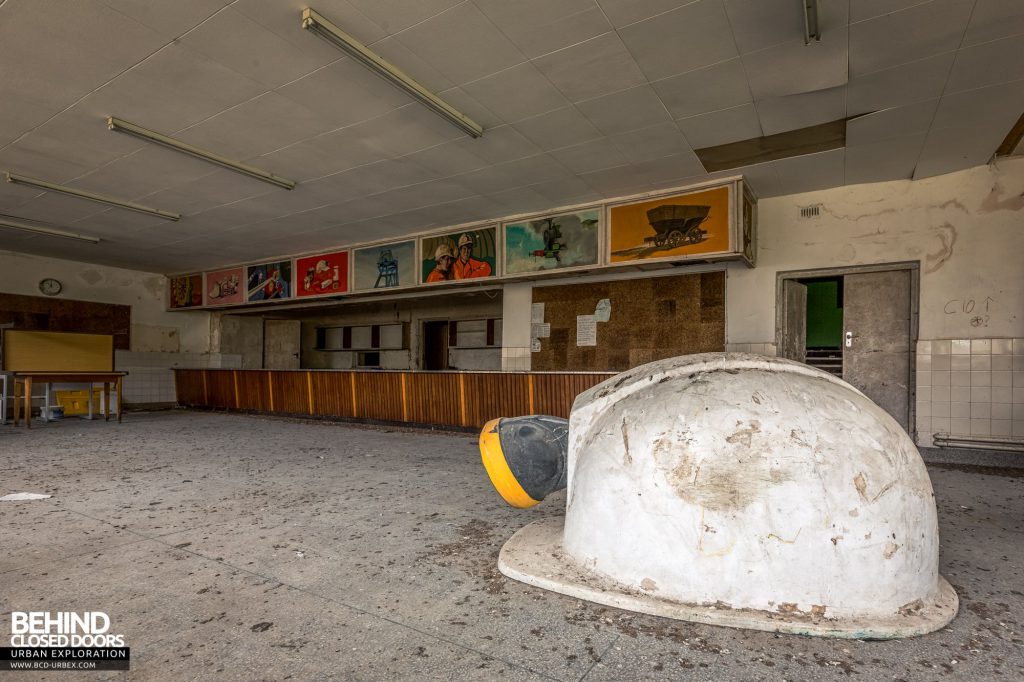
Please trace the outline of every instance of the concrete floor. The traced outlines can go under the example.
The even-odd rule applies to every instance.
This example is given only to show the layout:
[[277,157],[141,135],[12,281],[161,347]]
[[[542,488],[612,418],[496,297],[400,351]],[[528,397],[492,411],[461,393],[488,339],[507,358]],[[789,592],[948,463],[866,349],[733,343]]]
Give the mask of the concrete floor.
[[839,641],[717,628],[630,614],[552,594],[504,579],[495,568],[501,543],[530,519],[563,513],[562,494],[530,511],[507,508],[486,480],[472,435],[365,428],[235,415],[175,412],[128,414],[122,424],[71,420],[25,430],[0,425],[0,492],[46,492],[51,500],[1,503],[0,634],[6,640],[12,610],[101,610],[110,613],[114,632],[123,632],[132,651],[132,672],[83,675],[138,679],[541,680],[630,680],[634,679],[779,680],[863,679],[906,680],[1024,678],[1024,480],[1019,469],[992,475],[932,465],[943,543],[941,569],[961,596],[961,613],[948,628],[926,637],[892,642]]

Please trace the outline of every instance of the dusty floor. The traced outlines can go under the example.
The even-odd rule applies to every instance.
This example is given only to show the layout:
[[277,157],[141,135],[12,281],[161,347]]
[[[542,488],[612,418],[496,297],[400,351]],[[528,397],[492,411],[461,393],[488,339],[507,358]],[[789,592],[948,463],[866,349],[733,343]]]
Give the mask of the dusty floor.
[[133,679],[562,680],[703,679],[710,680],[832,680],[1024,679],[1024,479],[1005,469],[996,476],[932,465],[942,533],[942,570],[961,595],[961,613],[948,628],[933,635],[890,643],[825,640],[693,625],[607,609],[507,581],[494,568],[501,543],[529,520],[562,511],[561,495],[528,512],[506,508],[485,479],[473,437],[176,411],[127,415],[123,424],[69,420],[26,430],[0,425],[0,492],[46,492],[51,500],[0,503],[0,637],[8,637],[11,610],[106,610],[132,650],[132,672],[70,675],[76,679],[129,677]]

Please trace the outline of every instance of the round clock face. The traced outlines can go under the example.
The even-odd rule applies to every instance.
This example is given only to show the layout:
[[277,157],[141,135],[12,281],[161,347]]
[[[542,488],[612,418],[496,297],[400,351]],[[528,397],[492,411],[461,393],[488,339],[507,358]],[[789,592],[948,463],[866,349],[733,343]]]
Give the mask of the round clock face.
[[39,289],[43,294],[51,296],[59,294],[62,289],[62,285],[58,280],[51,278],[47,278],[39,281]]

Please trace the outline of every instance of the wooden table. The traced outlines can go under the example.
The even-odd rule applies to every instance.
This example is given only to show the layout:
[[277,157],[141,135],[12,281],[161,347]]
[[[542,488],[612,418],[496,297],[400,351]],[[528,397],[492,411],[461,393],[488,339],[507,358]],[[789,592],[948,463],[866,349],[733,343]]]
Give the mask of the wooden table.
[[19,423],[21,404],[18,399],[19,386],[22,390],[25,412],[25,422],[27,428],[31,428],[31,407],[32,385],[34,381],[45,383],[89,383],[88,398],[91,404],[92,396],[91,386],[95,383],[103,383],[104,391],[104,404],[105,420],[109,422],[110,410],[110,385],[115,383],[117,395],[117,420],[121,423],[122,415],[122,379],[129,373],[123,372],[14,372],[14,423],[16,427]]

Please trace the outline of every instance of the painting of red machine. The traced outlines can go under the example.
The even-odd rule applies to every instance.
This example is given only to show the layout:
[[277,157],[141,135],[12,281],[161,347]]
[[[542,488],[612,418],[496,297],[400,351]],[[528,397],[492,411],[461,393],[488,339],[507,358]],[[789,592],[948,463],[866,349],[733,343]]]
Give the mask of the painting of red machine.
[[600,604],[669,618],[766,631],[858,639],[890,639],[924,634],[946,626],[958,612],[958,595],[938,571],[939,540],[936,508],[930,479],[913,441],[891,416],[856,389],[835,376],[803,364],[774,357],[729,353],[708,353],[671,358],[636,367],[591,388],[576,398],[568,421],[544,415],[492,420],[480,436],[481,457],[493,485],[510,505],[524,509],[565,488],[565,517],[546,517],[521,528],[502,548],[497,564],[504,575],[528,584]]

